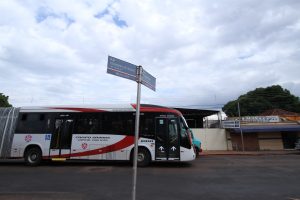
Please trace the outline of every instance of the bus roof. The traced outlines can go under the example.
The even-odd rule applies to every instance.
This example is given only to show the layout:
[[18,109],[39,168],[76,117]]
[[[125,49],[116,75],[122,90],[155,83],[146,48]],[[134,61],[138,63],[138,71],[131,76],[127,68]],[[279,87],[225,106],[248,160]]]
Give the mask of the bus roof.
[[[71,112],[132,112],[136,111],[136,104],[104,104],[102,105],[73,105],[47,106],[30,106],[22,107],[20,108],[20,112]],[[155,105],[145,104],[141,104],[140,112],[158,112],[173,113],[178,115],[182,115],[180,111],[177,110],[172,108]]]

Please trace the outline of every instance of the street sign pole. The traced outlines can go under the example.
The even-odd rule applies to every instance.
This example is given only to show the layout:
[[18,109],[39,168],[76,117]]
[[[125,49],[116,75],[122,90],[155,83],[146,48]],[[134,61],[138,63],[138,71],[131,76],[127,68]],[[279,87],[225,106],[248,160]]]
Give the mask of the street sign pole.
[[133,171],[133,181],[132,196],[132,200],[136,200],[136,191],[137,173],[137,164],[138,146],[138,140],[139,130],[140,112],[140,104],[141,90],[142,74],[143,70],[142,66],[138,66],[137,73],[137,95],[136,110],[135,129],[135,135],[134,146]]
[[136,200],[137,167],[138,145],[139,132],[140,110],[141,88],[142,84],[154,91],[156,90],[156,78],[154,77],[140,66],[135,65],[119,59],[111,56],[108,56],[107,71],[107,73],[124,78],[137,82],[137,97],[136,108],[135,131],[134,148],[133,163],[133,179],[132,196],[132,200]]

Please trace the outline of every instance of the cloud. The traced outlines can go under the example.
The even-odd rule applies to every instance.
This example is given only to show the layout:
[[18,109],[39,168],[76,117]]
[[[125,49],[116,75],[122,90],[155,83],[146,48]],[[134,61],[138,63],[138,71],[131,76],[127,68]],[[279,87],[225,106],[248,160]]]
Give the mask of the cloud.
[[112,5],[114,4],[111,4],[107,6],[104,10],[100,12],[95,15],[94,16],[99,19],[105,18],[104,19],[108,16],[109,17],[108,19],[112,20],[117,26],[121,28],[126,27],[128,27],[127,22],[124,20],[120,19],[119,14],[115,12],[115,10]]
[[143,67],[157,78],[157,93],[143,87],[141,100],[146,103],[153,103],[165,105],[191,105],[219,107],[223,104],[250,90],[275,84],[280,84],[296,95],[300,96],[299,64],[300,34],[300,2],[291,0],[241,1],[237,0],[215,1],[123,1],[111,1],[85,0],[72,2],[56,0],[50,1],[0,1],[0,91],[10,96],[11,103],[17,106],[28,105],[99,103],[127,103],[135,101],[136,83],[106,74],[107,56],[111,55]]

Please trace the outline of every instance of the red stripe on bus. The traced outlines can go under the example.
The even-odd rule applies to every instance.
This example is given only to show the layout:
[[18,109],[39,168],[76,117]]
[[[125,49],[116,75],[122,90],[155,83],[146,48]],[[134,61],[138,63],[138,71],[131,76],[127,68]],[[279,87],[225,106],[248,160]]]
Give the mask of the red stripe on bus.
[[[86,156],[97,155],[111,152],[120,150],[125,148],[129,146],[134,144],[134,137],[132,136],[126,136],[125,138],[114,144],[101,148],[87,151],[83,152],[73,153],[69,154],[65,154],[58,156],[61,157],[65,158],[72,157],[77,157]],[[56,156],[51,156],[54,157],[58,157]]]
[[[175,109],[160,107],[153,107],[141,106],[140,108],[140,112],[157,112],[172,113],[179,115],[182,115],[181,112]],[[136,109],[136,104],[131,104],[134,109]]]
[[83,112],[106,112],[108,111],[98,109],[88,108],[81,108],[65,107],[51,107],[51,109],[66,110],[76,111]]

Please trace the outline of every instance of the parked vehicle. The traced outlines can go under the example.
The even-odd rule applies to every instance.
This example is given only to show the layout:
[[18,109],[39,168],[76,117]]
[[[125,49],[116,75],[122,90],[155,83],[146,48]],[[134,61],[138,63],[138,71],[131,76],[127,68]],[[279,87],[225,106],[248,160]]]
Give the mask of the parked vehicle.
[[[109,105],[76,107],[78,106],[36,107],[8,108],[0,108],[0,158],[24,158],[28,165],[38,165],[43,160],[70,160],[74,159],[87,160],[133,160],[135,116],[135,104],[129,105]],[[141,104],[140,130],[138,144],[138,156],[137,160],[139,166],[147,166],[150,162],[179,161],[191,161],[195,159],[195,154],[188,126],[184,118],[180,112],[174,109],[158,106]]]
[[189,130],[191,134],[192,139],[192,143],[193,143],[195,150],[197,158],[198,157],[200,152],[202,152],[201,143],[200,139],[196,138],[194,135],[192,130],[190,128]]

